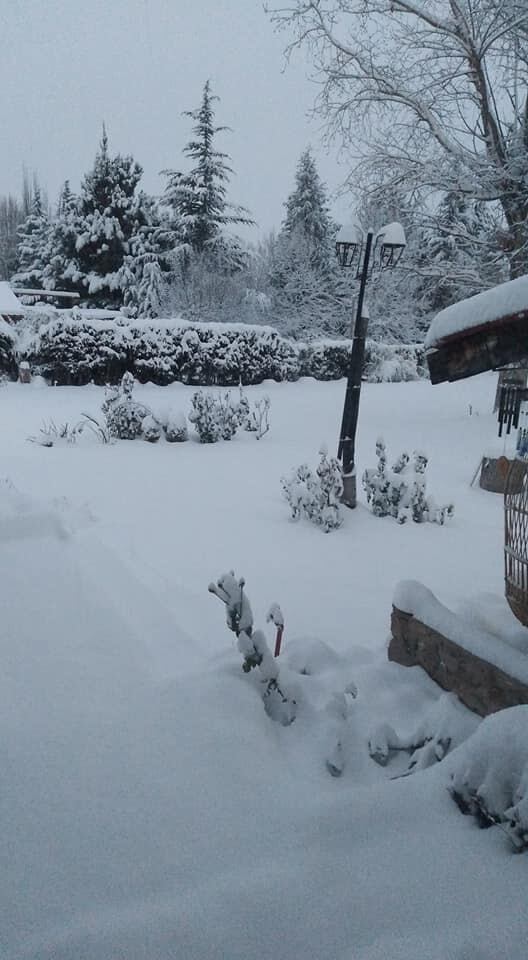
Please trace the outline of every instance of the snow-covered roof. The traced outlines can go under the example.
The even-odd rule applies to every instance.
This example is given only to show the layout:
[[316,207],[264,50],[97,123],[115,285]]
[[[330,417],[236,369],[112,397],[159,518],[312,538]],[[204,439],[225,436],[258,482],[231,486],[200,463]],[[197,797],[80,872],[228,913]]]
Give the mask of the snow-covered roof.
[[433,320],[425,340],[425,348],[432,348],[446,338],[491,323],[507,319],[514,316],[528,319],[528,274],[495,287],[452,305],[439,312]]
[[23,306],[13,292],[8,282],[6,281],[0,281],[0,315],[22,315],[23,311]]

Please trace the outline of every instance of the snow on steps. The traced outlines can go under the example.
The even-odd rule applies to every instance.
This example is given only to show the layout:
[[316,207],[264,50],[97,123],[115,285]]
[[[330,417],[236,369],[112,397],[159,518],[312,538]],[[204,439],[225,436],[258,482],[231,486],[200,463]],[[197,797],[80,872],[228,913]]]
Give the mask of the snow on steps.
[[389,659],[406,666],[420,665],[442,688],[455,692],[466,706],[480,715],[485,716],[507,707],[528,703],[528,656],[496,635],[470,623],[466,618],[457,615],[440,603],[430,590],[415,581],[402,581],[397,587],[394,595],[391,622],[391,637],[388,654]]

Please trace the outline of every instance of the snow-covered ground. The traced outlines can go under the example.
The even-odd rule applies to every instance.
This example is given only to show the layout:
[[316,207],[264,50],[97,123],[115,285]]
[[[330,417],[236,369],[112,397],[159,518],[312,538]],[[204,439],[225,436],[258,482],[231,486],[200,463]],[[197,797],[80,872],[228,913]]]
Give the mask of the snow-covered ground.
[[[7,960],[277,960],[526,960],[528,855],[515,856],[499,828],[484,832],[459,813],[447,790],[451,757],[435,767],[394,781],[395,766],[379,767],[368,757],[368,736],[385,721],[405,738],[437,711],[442,693],[418,668],[405,669],[386,660],[392,594],[399,579],[418,579],[454,610],[467,607],[468,597],[502,593],[502,498],[469,486],[480,457],[494,445],[493,375],[432,388],[427,382],[364,386],[357,447],[360,468],[375,465],[374,440],[382,433],[391,459],[405,448],[429,453],[428,484],[439,502],[455,502],[456,516],[444,526],[399,524],[371,516],[362,502],[331,535],[289,519],[278,479],[304,459],[315,463],[321,440],[334,446],[344,391],[343,383],[267,384],[247,390],[250,399],[271,395],[271,432],[258,443],[250,433],[216,445],[121,442],[107,447],[88,437],[49,449],[25,441],[47,419],[77,421],[83,412],[98,414],[102,389],[11,385],[0,387],[0,476],[11,479],[0,486],[0,808],[0,957]],[[219,602],[207,592],[207,584],[232,567],[245,578],[257,625],[263,627],[270,602],[279,601],[286,617],[281,673],[299,703],[296,722],[285,728],[266,717],[253,674],[246,676]],[[324,763],[335,726],[327,704],[352,681],[359,689],[345,726],[343,776],[330,778]],[[137,398],[159,410],[167,405],[188,410],[191,389],[177,384],[169,388],[137,387]],[[458,710],[449,698],[439,712]],[[460,725],[475,723],[466,711]]]

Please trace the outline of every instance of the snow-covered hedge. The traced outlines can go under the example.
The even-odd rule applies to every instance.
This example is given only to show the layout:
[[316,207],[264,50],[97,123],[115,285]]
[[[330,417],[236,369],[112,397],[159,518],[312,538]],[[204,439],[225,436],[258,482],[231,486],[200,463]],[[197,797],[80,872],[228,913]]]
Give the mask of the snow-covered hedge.
[[[103,311],[57,310],[50,308],[27,308],[25,320],[17,329],[16,352],[19,360],[27,360],[33,371],[58,384],[117,383],[128,369],[139,380],[163,385],[175,381],[198,385],[216,385],[254,384],[269,379],[280,381],[309,376],[322,380],[335,380],[346,375],[351,341],[319,341],[300,343],[283,337],[272,327],[246,324],[194,323],[177,319],[161,320],[135,320],[116,314],[105,316]],[[419,345],[387,345],[369,341],[366,348],[365,377],[371,381],[417,379],[424,375],[423,350]]]
[[14,351],[14,338],[13,329],[10,325],[0,318],[0,377],[5,376],[11,377],[16,375],[16,367]]

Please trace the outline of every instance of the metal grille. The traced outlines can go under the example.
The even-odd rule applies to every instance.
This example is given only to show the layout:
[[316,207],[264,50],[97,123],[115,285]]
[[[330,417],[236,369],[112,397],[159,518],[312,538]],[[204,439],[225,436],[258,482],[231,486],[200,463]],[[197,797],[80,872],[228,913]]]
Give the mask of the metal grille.
[[516,460],[510,468],[505,486],[505,588],[506,598],[513,613],[523,625],[528,626],[528,461]]

